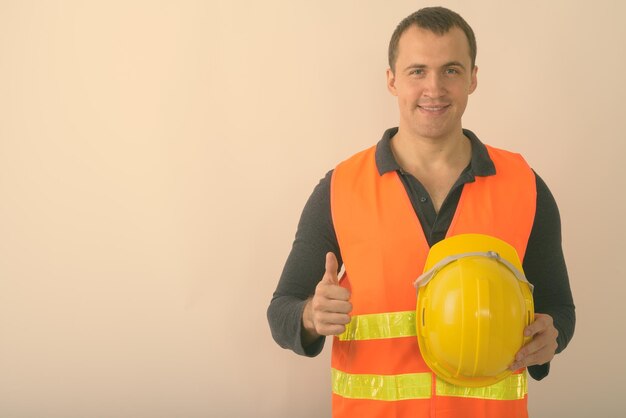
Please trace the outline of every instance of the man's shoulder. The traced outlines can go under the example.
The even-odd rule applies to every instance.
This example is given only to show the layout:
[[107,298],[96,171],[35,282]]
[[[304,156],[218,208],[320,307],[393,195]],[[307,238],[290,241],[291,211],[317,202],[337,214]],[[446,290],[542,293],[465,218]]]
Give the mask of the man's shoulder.
[[485,147],[488,153],[490,158],[494,163],[496,167],[500,166],[513,164],[514,165],[521,165],[530,168],[529,164],[523,155],[519,152],[501,148],[485,144]]
[[336,167],[341,167],[350,166],[358,168],[371,167],[375,167],[378,173],[382,175],[390,171],[393,171],[399,168],[392,151],[391,146],[391,140],[398,130],[396,126],[384,131],[383,135],[378,142],[353,154],[339,163]]
[[377,146],[376,144],[365,149],[358,151],[342,161],[337,165],[338,167],[342,165],[348,164],[352,164],[360,162],[369,158],[372,158],[372,154],[374,154]]

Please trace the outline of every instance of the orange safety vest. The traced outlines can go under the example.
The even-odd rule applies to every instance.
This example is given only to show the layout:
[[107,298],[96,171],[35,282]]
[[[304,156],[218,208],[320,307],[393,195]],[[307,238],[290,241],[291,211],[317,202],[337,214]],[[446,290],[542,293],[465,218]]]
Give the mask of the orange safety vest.
[[[352,319],[345,332],[334,338],[332,352],[332,409],[334,418],[413,417],[460,418],[465,417],[527,417],[527,370],[517,372],[495,385],[479,388],[469,388],[452,385],[436,377],[425,363],[420,353],[415,330],[416,292],[412,283],[422,273],[429,246],[413,207],[400,178],[395,171],[380,175],[375,164],[375,146],[339,164],[334,171],[331,182],[331,203],[332,217],[345,268],[341,285],[351,291]],[[514,246],[522,261],[533,223],[536,206],[536,186],[534,173],[520,155],[493,148],[486,147],[496,169],[496,175],[475,178],[474,182],[465,184],[447,236],[465,233],[481,233],[499,238]]]

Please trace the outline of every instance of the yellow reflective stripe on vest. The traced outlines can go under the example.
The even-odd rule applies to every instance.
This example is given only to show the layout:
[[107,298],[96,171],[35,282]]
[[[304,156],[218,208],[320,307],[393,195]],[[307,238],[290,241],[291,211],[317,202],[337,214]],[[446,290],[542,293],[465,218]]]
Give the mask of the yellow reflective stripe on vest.
[[[429,399],[431,395],[431,373],[422,373],[391,375],[350,374],[332,368],[332,390],[334,394],[347,398],[356,399],[364,399],[386,401],[396,401],[414,399]],[[522,400],[527,393],[527,375],[524,373],[512,375],[493,385],[476,388],[471,388],[456,386],[436,378],[436,396],[448,396],[494,400]]]
[[437,396],[449,396],[498,400],[514,400],[523,399],[527,393],[527,374],[525,370],[523,373],[511,375],[496,384],[484,387],[479,387],[473,388],[456,386],[437,378],[436,389]]
[[338,337],[340,341],[383,339],[416,336],[416,315],[415,311],[407,311],[403,312],[396,312],[353,316],[350,323],[346,326],[346,330]]
[[381,375],[349,374],[332,368],[332,392],[345,398],[378,400],[383,401],[396,401],[414,399],[427,399],[431,397],[431,373],[425,373],[406,374],[396,375]]

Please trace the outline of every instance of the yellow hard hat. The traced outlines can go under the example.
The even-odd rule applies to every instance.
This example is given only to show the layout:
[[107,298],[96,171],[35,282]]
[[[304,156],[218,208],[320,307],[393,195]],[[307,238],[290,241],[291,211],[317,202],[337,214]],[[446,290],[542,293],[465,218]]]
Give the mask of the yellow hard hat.
[[507,243],[494,237],[478,234],[463,234],[444,239],[430,249],[422,275],[414,282],[418,290],[416,318],[418,343],[424,360],[437,376],[455,385],[474,387],[492,385],[513,373],[508,369],[519,349],[532,338],[523,336],[523,329],[534,320],[534,307],[532,295],[532,286],[525,278],[520,260],[515,249]]

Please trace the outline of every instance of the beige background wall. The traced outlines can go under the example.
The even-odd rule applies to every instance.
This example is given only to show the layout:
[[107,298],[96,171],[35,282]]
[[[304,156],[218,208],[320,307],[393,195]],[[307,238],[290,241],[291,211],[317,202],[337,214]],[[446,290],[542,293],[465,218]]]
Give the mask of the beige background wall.
[[[329,406],[328,350],[317,359],[301,358],[273,344],[264,314],[291,244],[302,206],[317,181],[338,161],[377,141],[384,129],[397,123],[396,104],[385,88],[386,45],[398,20],[430,2],[406,1],[0,1],[0,416],[8,418],[141,417],[327,417]],[[625,173],[624,99],[626,94],[626,3],[616,0],[577,1],[471,2],[441,1],[464,15],[478,36],[479,86],[471,101],[463,123],[490,144],[522,152],[550,186],[560,206],[565,250],[577,307],[578,327],[571,347],[554,361],[550,378],[529,387],[532,417],[620,416],[626,382],[624,293]]]

